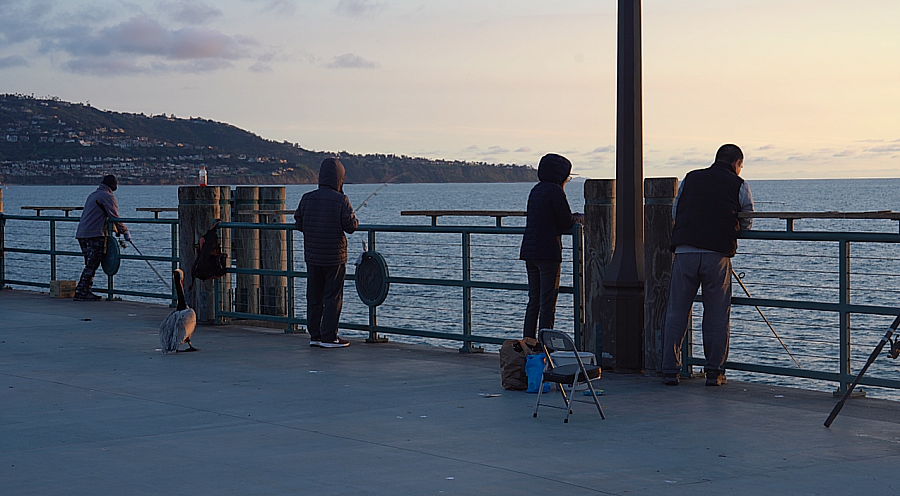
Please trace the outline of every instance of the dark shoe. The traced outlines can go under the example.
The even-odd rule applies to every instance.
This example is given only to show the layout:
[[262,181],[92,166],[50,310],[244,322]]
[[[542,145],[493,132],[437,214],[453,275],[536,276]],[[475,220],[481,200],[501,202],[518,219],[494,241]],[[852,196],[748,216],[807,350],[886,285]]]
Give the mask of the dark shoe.
[[680,383],[680,377],[676,374],[663,374],[663,384],[669,386],[678,386]]
[[349,346],[350,342],[344,339],[338,337],[332,342],[321,342],[319,347],[326,348],[336,348],[345,347]]
[[310,340],[309,345],[309,347],[316,348],[320,348],[321,346],[321,341],[315,340]]
[[723,374],[719,374],[707,373],[706,386],[719,386],[727,384],[726,376]]
[[82,295],[76,294],[73,299],[75,301],[101,301],[102,297],[98,295],[91,293],[85,294],[87,295]]

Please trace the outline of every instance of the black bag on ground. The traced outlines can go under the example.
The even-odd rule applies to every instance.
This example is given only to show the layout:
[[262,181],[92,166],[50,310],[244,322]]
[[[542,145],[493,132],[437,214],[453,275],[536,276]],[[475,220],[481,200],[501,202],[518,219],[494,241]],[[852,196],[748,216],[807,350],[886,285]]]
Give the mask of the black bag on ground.
[[529,354],[536,353],[539,347],[537,340],[533,338],[525,338],[520,340],[516,339],[504,341],[500,349],[500,362],[502,386],[508,390],[526,390],[528,386],[527,376],[525,370],[526,358]]
[[200,239],[198,243],[194,245],[195,253],[195,259],[191,271],[192,281],[190,289],[192,288],[195,279],[206,280],[215,279],[225,275],[227,266],[227,255],[222,251],[216,229],[217,221]]

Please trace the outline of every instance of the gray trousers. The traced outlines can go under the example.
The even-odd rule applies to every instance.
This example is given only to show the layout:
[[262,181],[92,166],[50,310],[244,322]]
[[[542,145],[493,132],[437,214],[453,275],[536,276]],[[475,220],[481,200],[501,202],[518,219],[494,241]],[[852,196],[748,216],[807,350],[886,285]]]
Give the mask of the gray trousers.
[[698,288],[702,287],[703,314],[702,323],[703,344],[706,361],[704,369],[706,373],[725,374],[724,364],[727,358],[729,343],[731,298],[732,294],[731,259],[723,255],[712,253],[681,253],[675,255],[669,289],[669,294],[664,331],[663,365],[662,370],[664,374],[677,374],[681,372],[681,349],[687,330],[687,326],[694,298],[697,294]]

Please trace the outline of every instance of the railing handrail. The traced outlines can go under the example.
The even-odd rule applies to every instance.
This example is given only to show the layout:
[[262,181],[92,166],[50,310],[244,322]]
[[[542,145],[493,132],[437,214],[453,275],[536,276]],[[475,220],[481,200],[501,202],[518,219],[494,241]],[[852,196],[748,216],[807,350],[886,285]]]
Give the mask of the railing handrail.
[[760,212],[740,212],[736,215],[740,218],[773,218],[785,220],[790,219],[877,219],[900,220],[900,212],[895,212],[891,210],[884,210],[880,211],[871,211],[851,212],[829,211],[818,212],[808,211]]

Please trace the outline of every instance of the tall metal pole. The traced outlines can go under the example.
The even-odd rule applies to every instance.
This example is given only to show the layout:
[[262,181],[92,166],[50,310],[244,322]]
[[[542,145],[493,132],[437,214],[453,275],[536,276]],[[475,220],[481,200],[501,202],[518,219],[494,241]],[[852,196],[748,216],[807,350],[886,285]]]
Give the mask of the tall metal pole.
[[642,152],[642,89],[641,66],[641,0],[618,0],[617,74],[616,205],[616,236],[613,256],[604,278],[604,305],[608,310],[603,353],[609,354],[614,368],[623,371],[638,371],[642,369],[644,277],[643,264],[643,181]]

